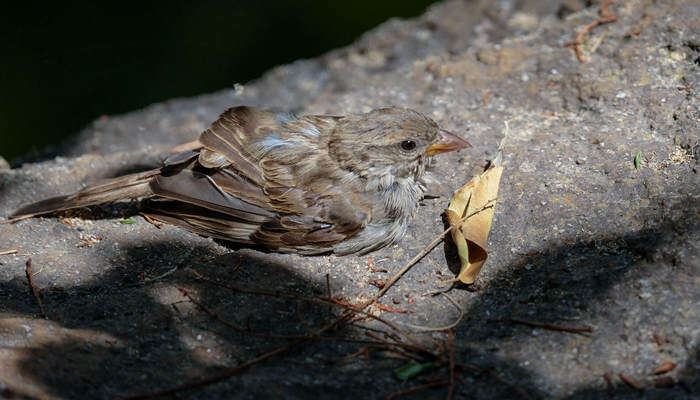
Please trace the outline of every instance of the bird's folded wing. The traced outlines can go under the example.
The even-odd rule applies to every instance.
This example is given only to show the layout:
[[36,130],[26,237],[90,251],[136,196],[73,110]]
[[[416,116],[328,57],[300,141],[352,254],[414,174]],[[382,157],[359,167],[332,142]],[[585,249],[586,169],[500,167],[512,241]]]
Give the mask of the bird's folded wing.
[[[316,136],[333,123],[335,117],[307,117],[299,119],[289,114],[276,115],[246,107],[236,107],[226,111],[199,139],[203,147],[196,154],[196,162],[183,169],[182,164],[190,163],[195,154],[175,155],[171,163],[180,163],[180,168],[172,167],[172,175],[166,171],[151,182],[151,191],[167,200],[153,203],[155,217],[201,234],[244,243],[258,243],[277,248],[317,247],[326,248],[353,235],[365,226],[369,220],[371,207],[355,195],[335,186],[334,178],[328,175],[328,165],[315,165],[329,162],[321,155],[311,161],[314,151],[311,144],[318,140]],[[308,175],[319,175],[310,180]]]
[[199,140],[203,147],[199,156],[199,163],[206,168],[221,168],[231,165],[241,174],[259,186],[263,187],[265,183],[263,173],[255,158],[247,148],[264,127],[274,128],[274,120],[269,113],[247,107],[235,107],[225,111],[215,123],[208,129],[201,134]]

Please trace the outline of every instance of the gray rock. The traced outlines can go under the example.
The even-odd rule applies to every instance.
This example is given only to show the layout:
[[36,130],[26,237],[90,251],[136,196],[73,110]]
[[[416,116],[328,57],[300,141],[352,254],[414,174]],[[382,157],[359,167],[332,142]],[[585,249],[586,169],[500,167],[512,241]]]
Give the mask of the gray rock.
[[[415,332],[414,325],[437,327],[452,323],[462,310],[464,317],[455,330],[455,360],[490,369],[534,397],[587,399],[606,397],[605,373],[610,375],[619,398],[689,398],[700,392],[698,369],[700,281],[700,184],[697,172],[700,110],[697,94],[700,53],[700,8],[695,0],[656,2],[616,2],[608,8],[620,19],[591,29],[581,46],[586,62],[580,63],[567,43],[599,14],[598,6],[583,8],[583,1],[445,2],[412,21],[393,20],[364,35],[354,45],[268,71],[260,80],[214,94],[156,104],[140,111],[93,122],[54,160],[0,170],[0,215],[4,216],[23,203],[80,188],[86,182],[156,165],[168,148],[193,139],[226,107],[244,104],[309,113],[347,113],[388,105],[410,106],[431,116],[447,129],[466,135],[475,148],[442,158],[435,173],[442,186],[426,201],[412,224],[411,234],[399,245],[362,257],[301,257],[230,248],[167,225],[157,229],[137,215],[137,204],[120,204],[0,225],[0,251],[18,248],[20,253],[0,256],[0,392],[5,397],[20,395],[45,398],[108,398],[172,387],[247,361],[288,342],[284,339],[256,337],[248,331],[301,336],[331,320],[327,307],[229,290],[197,279],[189,269],[233,286],[325,297],[327,276],[333,296],[355,304],[377,292],[371,281],[386,280],[444,229],[441,214],[454,190],[468,181],[494,153],[507,120],[511,128],[504,152],[505,170],[489,244],[492,253],[474,288],[449,291],[459,310],[444,296],[427,296],[453,275],[456,265],[453,245],[439,246],[412,268],[381,301],[388,306],[411,311],[407,314],[371,310],[406,331]],[[362,344],[314,340],[218,383],[181,394],[189,398],[382,398],[405,387],[393,377],[393,369],[407,362],[379,352],[330,364],[322,362],[356,353]],[[487,375],[460,369],[454,395],[479,399],[516,397],[515,390]],[[573,334],[502,322],[508,318],[596,328],[592,334]],[[25,277],[25,262],[29,257],[47,318],[42,319]],[[331,334],[366,339],[362,326],[388,329],[375,321],[361,321]],[[677,364],[665,386],[650,373],[665,360]],[[446,333],[411,333],[427,348],[446,340]],[[190,291],[192,297],[239,330],[215,320],[189,301],[179,289]],[[420,398],[444,398],[447,387],[419,392]],[[638,394],[617,377],[622,373],[645,388]],[[406,388],[428,382],[423,375],[407,383]],[[448,376],[443,366],[424,375]],[[644,156],[638,170],[632,160],[640,150]],[[137,220],[133,225],[118,223],[126,215]]]

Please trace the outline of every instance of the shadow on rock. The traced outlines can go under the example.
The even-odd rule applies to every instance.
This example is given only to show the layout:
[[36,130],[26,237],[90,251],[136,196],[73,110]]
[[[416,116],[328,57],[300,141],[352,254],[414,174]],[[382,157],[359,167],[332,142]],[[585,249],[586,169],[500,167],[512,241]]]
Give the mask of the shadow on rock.
[[[204,248],[184,249],[179,243],[156,243],[126,249],[125,267],[114,269],[92,284],[42,293],[50,323],[35,319],[37,311],[25,282],[16,280],[1,284],[4,311],[20,316],[2,322],[4,332],[12,332],[18,344],[12,348],[24,383],[39,386],[52,396],[110,398],[177,386],[256,357],[287,342],[292,337],[305,336],[334,317],[328,307],[276,297],[237,292],[196,278],[190,268],[213,280],[235,286],[307,296],[326,296],[325,283],[307,281],[287,266],[266,260],[263,254],[247,251],[212,257]],[[665,242],[675,239],[666,233],[678,227],[678,222],[671,221],[657,229],[648,229],[622,236],[594,240],[586,239],[523,258],[504,269],[505,273],[474,294],[478,299],[465,313],[464,321],[456,329],[456,359],[495,371],[534,397],[549,397],[548,391],[540,386],[538,373],[506,356],[502,349],[533,341],[533,329],[490,319],[529,318],[552,323],[587,323],[606,311],[603,299],[619,283],[661,273],[670,274],[678,272],[650,264]],[[372,398],[402,389],[390,372],[407,361],[378,356],[340,360],[359,351],[364,344],[318,338],[214,386],[194,392],[203,398],[230,397],[235,393],[253,396],[291,395],[290,388],[298,386],[291,398],[306,398],[319,393],[337,398]],[[465,384],[457,384],[457,391],[475,398],[512,398],[516,392],[486,376],[461,373]],[[681,383],[658,393],[682,396],[694,378],[691,365],[678,366]],[[565,352],[572,334],[553,332],[547,336],[547,346]],[[605,395],[603,388],[579,388],[571,398],[595,398]],[[356,328],[345,326],[327,335],[362,339]],[[207,313],[185,296],[182,290],[206,308]],[[443,391],[428,391],[421,394],[444,396]]]

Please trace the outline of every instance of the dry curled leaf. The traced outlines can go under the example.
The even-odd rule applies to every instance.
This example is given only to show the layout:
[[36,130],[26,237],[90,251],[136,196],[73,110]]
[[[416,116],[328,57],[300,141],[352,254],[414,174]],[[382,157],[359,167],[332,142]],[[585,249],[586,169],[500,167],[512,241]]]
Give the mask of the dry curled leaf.
[[[459,189],[453,197],[448,208],[445,212],[450,226],[455,228],[450,232],[457,247],[461,265],[460,272],[456,279],[466,284],[473,283],[488,257],[488,250],[486,245],[494,214],[494,208],[489,206],[497,196],[501,176],[503,170],[502,166],[490,168],[485,172],[474,178],[466,185]],[[481,209],[481,211],[463,220],[467,216]]]
[[[498,195],[498,190],[503,169],[502,163],[502,149],[505,142],[505,137],[499,146],[498,153],[491,167],[456,191],[445,213],[452,229],[451,235],[457,247],[461,264],[461,268],[457,277],[447,282],[461,281],[466,284],[472,284],[485,263],[488,256],[487,241],[495,211],[495,201]],[[508,127],[506,123],[506,138],[508,131]]]

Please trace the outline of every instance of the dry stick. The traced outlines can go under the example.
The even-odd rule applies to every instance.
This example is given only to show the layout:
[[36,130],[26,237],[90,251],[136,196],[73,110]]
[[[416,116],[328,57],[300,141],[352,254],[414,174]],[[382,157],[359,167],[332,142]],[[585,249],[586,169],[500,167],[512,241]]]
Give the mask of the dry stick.
[[32,270],[32,263],[31,258],[26,261],[26,270],[25,270],[28,282],[31,289],[32,293],[38,304],[40,310],[41,316],[45,319],[47,318],[38,288],[34,285]]
[[146,393],[139,394],[122,398],[125,400],[151,399],[175,394],[182,391],[203,387],[226,379],[262,361],[284,352],[329,330],[333,328],[348,318],[349,313],[345,313],[334,321],[321,328],[307,338],[303,339],[295,340],[235,367],[227,368],[198,381],[185,384],[168,389]]
[[[430,252],[447,234],[455,227],[451,226],[440,234],[418,254],[412,259],[398,272],[394,275],[378,293],[369,300],[357,307],[360,309],[364,309],[379,299],[415,264]],[[487,209],[494,207],[494,202],[498,199],[491,199],[484,206],[468,214],[464,217],[460,219],[460,223],[473,216]]]
[[[201,303],[197,301],[192,297],[190,292],[183,288],[177,287],[178,290],[192,303],[205,313],[215,320],[228,327],[238,332],[244,332],[249,333],[253,336],[257,336],[256,332],[249,331],[245,328],[237,326],[222,318],[217,314],[210,310]],[[273,338],[273,336],[267,334],[263,337]],[[287,339],[290,338],[286,336],[283,338]]]
[[[331,329],[349,318],[350,313],[346,312],[336,320],[302,339],[295,340],[238,366],[225,369],[215,374],[196,382],[182,385],[169,389],[127,397],[127,399],[148,399],[170,395],[186,390],[202,387],[225,379],[260,362],[291,349],[297,345],[320,336],[325,332]],[[416,350],[422,351],[428,354],[433,354],[405,332],[389,322],[383,319],[362,311],[366,307],[373,303],[386,293],[391,286],[416,263],[432,250],[453,228],[449,227],[396,274],[387,284],[371,301],[367,302],[360,307],[347,310],[355,313],[359,312],[388,326],[411,341]],[[246,290],[227,285],[208,279],[193,269],[189,270],[198,278],[237,292],[277,297],[283,297],[299,299],[310,301],[319,301],[324,299],[305,298],[301,296],[283,294],[257,290]],[[393,398],[429,387],[443,385],[448,381],[435,382],[389,396],[389,398]],[[493,207],[494,199],[479,209],[465,216],[462,221],[486,209]],[[329,304],[336,304],[330,299],[324,301]]]
[[288,359],[283,360],[286,362],[298,365],[309,366],[315,366],[327,364],[332,364],[339,363],[351,360],[358,357],[362,355],[368,354],[370,349],[370,348],[374,346],[365,346],[356,352],[343,357],[338,358],[334,359],[324,359],[313,362],[306,362]]
[[521,319],[515,318],[511,318],[509,319],[487,319],[488,322],[506,322],[525,325],[533,327],[545,329],[549,330],[569,332],[574,333],[593,333],[595,329],[592,327],[587,326],[581,327],[574,327],[562,325],[555,324],[543,323]]
[[187,268],[191,273],[201,280],[229,290],[235,292],[245,294],[265,296],[270,297],[282,298],[297,299],[295,300],[304,299],[307,301],[320,301],[319,299],[313,298],[308,298],[294,294],[283,293],[264,290],[256,289],[246,289],[230,285],[214,280],[203,275],[193,268]]
[[329,298],[328,300],[336,304],[347,307],[348,308],[357,308],[357,305],[353,304],[349,302],[343,301],[337,298]]
[[642,391],[643,389],[640,385],[625,375],[621,373],[619,375],[620,379],[630,386],[631,387],[635,389],[635,390]]
[[[359,313],[383,323],[409,340],[412,344],[385,341],[377,338],[381,344],[403,348],[407,350],[431,355],[438,359],[442,359],[428,350],[408,334],[391,323],[381,318],[370,314],[350,304],[340,304],[334,299],[311,298],[295,295],[258,290],[241,289],[211,280],[190,267],[190,272],[201,279],[227,289],[243,293],[294,299],[312,302],[320,302],[328,304],[337,304],[345,307],[346,311],[339,319],[310,335],[304,336],[259,357],[233,368],[229,368],[216,374],[199,381],[166,390],[129,397],[131,399],[153,398],[173,394],[183,390],[187,390],[204,386],[223,380],[257,363],[288,350],[299,344],[309,340],[320,339],[333,339],[320,335],[348,319],[352,313]],[[235,327],[227,323],[216,314],[208,310],[202,305],[194,301],[191,296],[186,296],[193,302],[214,318],[229,326]],[[525,393],[519,388],[509,383],[493,372],[487,371],[491,376],[507,385],[522,394]],[[448,229],[423,251],[427,254],[450,229]],[[492,206],[493,200],[480,209],[464,217],[465,219]],[[435,383],[411,389],[409,393],[438,385]],[[401,276],[394,278],[392,284]],[[398,393],[393,395],[399,396],[404,393]],[[480,373],[484,371],[477,369]]]
[[20,217],[7,219],[7,220],[0,221],[0,225],[5,224],[9,224],[13,223],[26,219],[31,218],[39,214],[29,214]]
[[[614,2],[612,1],[614,0],[608,0],[601,4],[600,11],[604,18],[612,19],[612,21],[617,20],[617,15],[615,15],[607,11],[607,7]],[[603,22],[607,22],[609,21],[605,21]]]
[[179,392],[209,385],[220,381],[230,377],[241,371],[245,370],[255,364],[265,360],[290,349],[303,341],[299,340],[288,343],[278,348],[246,362],[235,367],[225,369],[217,373],[195,382],[185,384],[168,389],[146,393],[137,394],[132,396],[123,397],[124,400],[131,400],[150,399],[173,395]]
[[[312,337],[308,335],[291,335],[275,334],[251,331],[250,329],[238,326],[224,319],[216,313],[212,311],[198,301],[194,299],[188,290],[178,287],[178,291],[179,289],[185,297],[202,311],[208,315],[213,319],[237,332],[244,333],[251,336],[272,339],[301,340],[310,340],[335,341],[373,345],[381,345],[382,343],[378,342],[348,338],[336,336],[314,336]],[[395,345],[399,347],[403,346],[413,348],[409,345],[402,343],[398,343]]]
[[[224,319],[216,313],[212,311],[200,302],[194,299],[191,292],[183,288],[177,287],[177,288],[188,300],[213,319],[237,332],[245,333],[251,336],[273,339],[284,339],[293,340],[310,339],[319,340],[317,339],[326,340],[344,340],[344,338],[336,337],[330,337],[326,336],[322,337],[315,337],[311,338],[307,335],[288,335],[272,334],[252,331],[249,329],[238,326]],[[362,344],[368,341],[360,341]],[[348,339],[348,341],[356,341],[354,340]]]
[[575,42],[567,45],[573,48],[576,52],[577,58],[581,63],[585,62],[582,51],[580,49],[584,36],[593,28],[601,24],[617,21],[618,16],[608,12],[607,7],[612,4],[613,0],[607,0],[601,4],[600,11],[602,16],[595,21],[585,26],[578,34],[575,40]]
[[[211,376],[200,381],[161,391],[128,397],[128,399],[142,399],[166,396],[184,390],[200,387],[223,380],[259,362],[292,348],[296,345],[320,335],[345,320],[350,314],[346,313],[332,323],[316,331],[315,335],[309,335],[309,339],[302,339],[294,341],[236,367],[226,369],[217,374]],[[352,309],[353,312],[359,312],[388,326],[401,334],[418,348],[423,349],[427,354],[432,354],[408,334],[394,325],[385,320],[367,313],[362,310],[379,299],[416,263],[431,251],[454,227],[449,227],[437,237],[407,264],[370,300],[357,308]],[[190,267],[191,272],[199,278],[217,285],[237,292],[277,297],[283,297],[301,299],[301,296],[296,296],[257,290],[248,290],[237,288],[208,279]],[[493,206],[496,198],[487,202],[484,206],[462,218],[461,222]],[[309,302],[322,299],[305,299]],[[327,304],[335,304],[329,298]]]
[[396,332],[404,337],[414,345],[427,353],[431,353],[425,347],[421,346],[419,341],[414,338],[405,331],[388,321],[384,319],[371,314],[361,309],[360,307],[350,303],[346,303],[335,299],[325,299],[322,297],[306,297],[293,294],[271,292],[264,290],[242,289],[209,279],[191,267],[190,272],[202,280],[235,292],[265,296],[280,298],[285,298],[309,302],[312,303],[333,304],[338,305],[350,311],[361,314],[368,318],[378,321],[392,329]]
[[439,292],[437,293],[447,297],[457,309],[459,313],[459,315],[456,320],[452,323],[446,326],[438,327],[426,327],[417,325],[409,324],[405,324],[408,326],[416,330],[423,332],[427,332],[442,331],[449,330],[457,326],[461,321],[464,315],[464,312],[457,302],[451,297],[447,294],[443,292]]
[[[387,344],[394,345],[431,355],[439,359],[440,357],[429,351],[407,333],[386,320],[363,311],[368,306],[376,302],[416,263],[431,251],[454,227],[450,227],[444,231],[408,263],[370,300],[359,306],[355,306],[351,304],[340,304],[334,299],[311,298],[267,291],[242,289],[217,282],[205,277],[195,270],[190,268],[191,273],[203,280],[233,291],[242,293],[294,299],[313,302],[324,302],[330,304],[336,304],[346,307],[346,313],[332,323],[318,330],[313,334],[294,341],[236,367],[226,369],[216,374],[199,381],[162,391],[129,397],[128,399],[142,399],[158,397],[169,395],[182,391],[200,387],[223,380],[257,363],[288,350],[301,343],[317,338],[322,338],[322,334],[347,319],[350,315],[349,311],[362,314],[386,325],[403,336],[413,344],[411,345],[398,342],[384,342]],[[435,386],[443,385],[450,382],[445,380],[416,387],[407,391],[394,393],[387,398],[390,399]],[[496,199],[492,199],[483,206],[462,218],[461,222],[493,206]],[[496,374],[489,371],[492,376],[518,391],[524,393],[521,389],[505,381]],[[209,312],[205,307],[199,306],[213,317],[223,322],[216,314]],[[452,374],[454,369],[454,358],[450,362]],[[451,378],[452,386],[454,381],[453,374]],[[196,305],[192,298],[188,296]]]
[[142,212],[139,212],[139,216],[140,214],[146,221],[154,226],[160,230],[163,224],[156,221],[146,214]]
[[273,339],[302,340],[311,340],[336,341],[372,345],[372,346],[389,347],[386,344],[393,346],[400,347],[415,351],[425,351],[425,349],[418,349],[414,346],[408,344],[397,342],[387,342],[382,340],[376,341],[372,341],[335,336],[320,336],[300,335],[286,335],[265,333],[252,331],[247,328],[243,328],[232,323],[224,319],[216,313],[212,311],[198,301],[193,298],[191,292],[180,287],[176,288],[192,303],[209,316],[220,323],[238,332],[246,333],[251,336]]
[[181,265],[179,265],[155,277],[142,280],[139,284],[144,285],[154,282],[173,274],[174,273],[179,269]]
[[393,393],[387,396],[384,400],[392,400],[405,395],[421,391],[429,388],[438,386],[442,386],[449,383],[448,381],[443,379],[438,381],[428,383],[423,385],[417,386],[407,390]]
[[[395,340],[391,343],[400,347],[411,348],[415,352],[429,355],[431,357],[438,360],[442,360],[440,354],[444,353],[444,349],[442,345],[434,339],[430,338],[425,339],[429,341],[439,350],[437,352],[433,352],[424,347],[421,343],[406,332],[400,329],[388,321],[363,311],[352,308],[349,311],[361,313],[371,319],[375,319],[381,323],[386,325],[395,331],[401,336],[393,336],[389,332],[383,331],[379,331]],[[398,341],[402,336],[407,340],[412,344],[403,343]],[[370,328],[360,326],[363,328],[369,330]]]
[[613,395],[615,390],[614,391],[614,386],[612,382],[612,379],[610,375],[611,374],[605,373],[604,372],[603,377],[606,383],[607,391],[609,395]]
[[431,352],[423,346],[415,343],[411,344],[400,342],[397,340],[401,337],[392,336],[387,332],[379,332],[383,333],[393,340],[390,341],[379,337],[375,334],[369,331],[365,331],[365,335],[370,337],[384,344],[398,347],[418,353],[422,353],[427,354],[434,358],[439,359],[439,356]]
[[421,343],[406,332],[398,327],[392,323],[382,318],[367,312],[360,309],[352,308],[348,308],[348,310],[354,312],[362,314],[367,317],[375,320],[387,326],[408,340],[414,346],[418,349],[428,354],[433,354],[427,349],[421,345]]
[[373,319],[387,326],[404,337],[417,348],[425,352],[431,354],[428,350],[420,344],[421,343],[406,332],[390,322],[384,319],[360,309],[356,305],[339,301],[335,299],[327,299],[320,297],[306,297],[293,294],[279,293],[261,290],[246,289],[242,289],[209,279],[194,269],[190,268],[189,271],[202,280],[233,291],[242,293],[260,295],[279,298],[288,298],[303,301],[316,303],[336,305],[344,308],[348,311],[361,314],[368,318]]
[[0,255],[5,255],[16,254],[18,253],[18,249],[10,249],[12,250],[0,251]]
[[376,334],[384,334],[386,338],[391,339],[398,342],[401,339],[400,336],[395,333],[390,331],[384,330],[371,326],[360,324],[359,322],[364,320],[364,317],[356,316],[354,319],[348,322],[348,327],[355,327],[366,332],[372,332]]
[[424,361],[425,357],[420,356],[417,354],[421,351],[409,346],[399,346],[400,342],[390,341],[382,338],[370,332],[365,332],[365,335],[371,338],[376,340],[381,346],[376,346],[383,349],[393,351],[406,359],[410,359],[419,362]]
[[406,310],[386,306],[382,304],[375,300],[374,305],[375,305],[381,310],[389,312],[400,313],[408,313],[408,311]]

